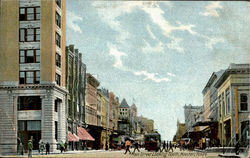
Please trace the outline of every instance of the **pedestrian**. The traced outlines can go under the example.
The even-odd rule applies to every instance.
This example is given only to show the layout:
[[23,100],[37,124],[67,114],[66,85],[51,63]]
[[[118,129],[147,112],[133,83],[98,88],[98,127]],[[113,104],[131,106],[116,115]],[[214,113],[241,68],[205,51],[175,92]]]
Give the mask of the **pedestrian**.
[[67,145],[68,145],[66,141],[65,143],[64,152],[68,151],[67,150]]
[[184,140],[181,140],[180,143],[180,151],[182,151],[183,150],[184,152],[184,144],[185,144]]
[[167,140],[166,147],[167,152],[168,151],[169,147],[168,141]]
[[238,155],[239,155],[239,149],[240,145],[238,140],[235,146],[235,154]]
[[202,139],[202,147],[204,151],[206,148],[206,137],[205,137],[203,138]]
[[169,143],[169,152],[171,149],[173,153],[173,147],[171,143],[171,140]]
[[43,153],[43,152],[45,148],[45,145],[42,141],[39,146],[39,152],[41,152],[43,156]]
[[137,149],[139,153],[140,152],[139,147],[139,145],[137,141],[135,141],[134,146],[134,150],[133,152],[134,154]]
[[61,154],[64,150],[64,144],[62,140],[60,144],[60,148]]
[[129,150],[130,155],[131,153],[130,149],[131,143],[129,139],[127,139],[125,143],[125,146],[126,150],[124,154],[126,154]]
[[166,147],[166,142],[164,140],[163,145],[163,146],[161,150],[160,151],[161,153],[164,149],[165,151],[166,152],[167,152]]
[[20,142],[19,147],[19,151],[18,151],[20,155],[24,155],[24,148],[22,142]]
[[32,154],[33,146],[32,140],[29,140],[28,145],[28,158],[32,158]]
[[50,154],[50,145],[48,141],[46,144],[46,155],[49,154]]

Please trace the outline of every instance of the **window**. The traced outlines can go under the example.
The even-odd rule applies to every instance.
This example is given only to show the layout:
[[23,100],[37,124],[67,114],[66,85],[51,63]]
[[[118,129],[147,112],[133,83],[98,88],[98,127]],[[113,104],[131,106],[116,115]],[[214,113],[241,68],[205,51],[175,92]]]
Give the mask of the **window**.
[[61,28],[61,17],[56,11],[56,23],[59,28]]
[[20,50],[19,53],[20,51],[20,55],[19,62],[22,63],[40,63],[40,50],[36,49],[33,49],[29,50]]
[[58,123],[59,122],[55,121],[55,139],[58,140]]
[[57,52],[56,55],[56,67],[57,65],[60,69],[61,65],[61,57]]
[[20,71],[19,76],[19,84],[39,84],[40,82],[40,71]]
[[19,20],[22,21],[29,21],[40,20],[40,7],[26,7],[24,8],[19,8]]
[[22,120],[18,120],[18,130],[21,131],[27,131],[25,130],[32,131],[40,131],[41,129],[41,121],[39,120],[32,120],[28,121],[24,120],[26,121]]
[[28,28],[30,29],[25,28],[21,28],[19,31],[19,41],[22,42],[29,42],[36,41],[40,41],[40,28]]
[[56,0],[56,3],[59,8],[61,8],[61,0]]
[[61,85],[61,76],[60,75],[56,73],[56,84]]
[[30,131],[40,131],[41,129],[41,121],[37,120],[33,120],[31,121],[27,121],[27,130]]
[[58,99],[55,100],[54,111],[57,112],[58,111],[58,107],[59,101]]
[[56,35],[56,45],[61,48],[61,37],[57,32]]
[[41,110],[41,100],[40,96],[19,96],[18,99],[18,110]]
[[248,142],[250,136],[249,129],[250,131],[249,126],[250,128],[249,123],[249,121],[244,121],[242,122],[241,123],[241,141],[243,146],[247,146],[249,144],[249,140]]
[[68,114],[70,118],[72,115],[72,107],[71,102],[72,101],[68,100]]
[[20,131],[24,131],[25,129],[25,122],[20,120],[18,120],[18,130]]
[[231,110],[230,97],[230,92],[228,88],[226,91],[226,100],[227,110],[227,114],[230,114]]
[[248,98],[247,94],[240,94],[240,111],[248,111]]

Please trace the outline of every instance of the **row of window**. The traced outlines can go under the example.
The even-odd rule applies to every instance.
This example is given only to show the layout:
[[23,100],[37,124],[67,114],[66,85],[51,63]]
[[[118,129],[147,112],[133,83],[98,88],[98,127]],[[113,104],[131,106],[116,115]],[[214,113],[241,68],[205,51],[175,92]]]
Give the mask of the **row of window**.
[[[41,110],[41,100],[40,96],[19,96],[18,99],[18,110]],[[56,99],[54,102],[54,111],[57,112],[58,112],[58,108],[60,104],[61,100],[60,99]]]
[[20,28],[19,31],[19,41],[22,42],[27,42],[40,41],[40,28]]
[[[230,97],[229,93],[227,94],[226,95],[226,102],[225,104],[224,97],[224,93],[220,96],[219,97],[220,111],[219,116],[220,114],[220,118],[224,113],[224,115],[232,113],[231,112],[231,108]],[[239,111],[244,112],[244,111],[248,111],[248,95],[244,93],[243,93],[241,94],[240,95],[240,100]]]
[[[36,42],[40,41],[40,28],[20,28],[19,31],[19,41],[22,42]],[[56,44],[60,49],[61,47],[61,36],[56,32],[55,38],[56,42]]]
[[[20,71],[19,78],[19,84],[39,84],[40,82],[40,71]],[[56,83],[57,85],[61,85],[61,75],[60,75],[56,73]]]
[[[20,63],[40,63],[40,50],[38,49],[31,49],[27,50],[20,50],[20,54],[19,59]],[[61,66],[61,57],[57,52],[56,54],[56,66],[60,68]]]
[[24,8],[19,8],[19,20],[22,21],[33,21],[40,20],[40,11],[41,13],[40,7],[26,7]]
[[[20,7],[19,10],[19,20],[22,21],[33,21],[40,20],[41,18],[41,8],[39,7]],[[55,20],[59,23],[57,23],[60,28],[61,24],[61,18],[59,14],[57,14],[56,17],[57,20]],[[61,8],[61,0],[56,0],[56,3],[59,8]]]
[[40,131],[41,129],[41,121],[39,120],[28,120],[30,121],[24,120],[18,120],[18,130],[21,131]]
[[19,59],[20,63],[40,63],[40,50],[38,49],[33,49],[29,50],[20,50],[20,57]]
[[20,71],[19,78],[19,83],[22,84],[39,84],[40,82],[40,71]]
[[18,110],[41,110],[41,100],[40,96],[22,96],[18,97]]

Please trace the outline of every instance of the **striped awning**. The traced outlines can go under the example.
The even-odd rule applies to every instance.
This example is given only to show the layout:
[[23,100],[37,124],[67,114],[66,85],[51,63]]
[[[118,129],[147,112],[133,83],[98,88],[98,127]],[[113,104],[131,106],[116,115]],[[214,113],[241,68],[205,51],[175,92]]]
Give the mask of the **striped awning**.
[[74,133],[73,135],[69,130],[68,132],[68,141],[71,142],[78,142],[79,140],[78,135],[77,137]]
[[95,140],[84,128],[78,127],[78,133],[77,131],[80,140],[91,141],[95,141]]

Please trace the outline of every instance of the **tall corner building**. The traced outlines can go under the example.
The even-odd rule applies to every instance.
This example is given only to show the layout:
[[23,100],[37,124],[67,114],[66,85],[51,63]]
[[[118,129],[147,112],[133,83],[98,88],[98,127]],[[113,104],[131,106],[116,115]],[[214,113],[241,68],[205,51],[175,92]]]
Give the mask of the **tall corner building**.
[[66,34],[66,0],[0,0],[0,79],[0,154],[5,154],[17,152],[19,143],[22,142],[26,150],[28,141],[32,138],[34,150],[38,149],[38,142],[50,143],[52,152],[56,149],[57,142],[61,141],[65,142],[67,130],[66,127],[66,103],[65,103],[67,91],[65,87],[65,56]]

